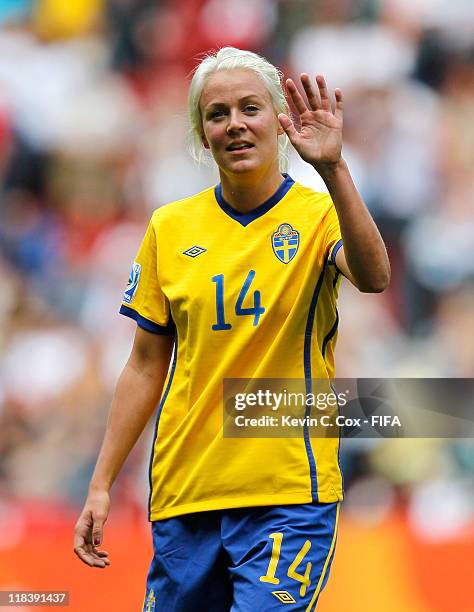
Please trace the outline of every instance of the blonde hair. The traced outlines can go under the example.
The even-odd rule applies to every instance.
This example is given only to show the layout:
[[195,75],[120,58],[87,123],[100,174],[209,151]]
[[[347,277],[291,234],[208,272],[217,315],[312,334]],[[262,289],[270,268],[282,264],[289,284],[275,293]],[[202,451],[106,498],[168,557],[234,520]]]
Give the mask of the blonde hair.
[[[202,119],[200,107],[200,99],[207,79],[214,73],[220,70],[244,69],[253,71],[261,78],[271,98],[276,113],[283,113],[288,114],[289,110],[282,84],[282,72],[264,58],[255,53],[231,47],[225,47],[215,52],[207,54],[195,68],[188,92],[189,147],[192,156],[199,164],[209,159],[202,143]],[[280,171],[285,172],[288,168],[288,149],[289,141],[287,135],[284,133],[278,136],[278,155]]]

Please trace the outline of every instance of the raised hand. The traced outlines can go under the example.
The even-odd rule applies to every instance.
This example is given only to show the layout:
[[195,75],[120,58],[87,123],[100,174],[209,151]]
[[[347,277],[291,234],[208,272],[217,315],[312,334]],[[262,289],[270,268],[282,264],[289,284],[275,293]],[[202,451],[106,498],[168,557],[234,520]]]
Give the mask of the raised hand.
[[286,83],[289,94],[299,115],[300,125],[300,131],[297,130],[292,120],[285,114],[279,114],[278,118],[290,141],[302,159],[316,168],[335,165],[340,161],[342,145],[343,107],[343,98],[341,89],[335,89],[335,110],[332,109],[325,80],[321,74],[316,76],[317,92],[309,76],[303,73],[300,77],[306,95],[307,101],[303,98],[292,79],[287,79]]

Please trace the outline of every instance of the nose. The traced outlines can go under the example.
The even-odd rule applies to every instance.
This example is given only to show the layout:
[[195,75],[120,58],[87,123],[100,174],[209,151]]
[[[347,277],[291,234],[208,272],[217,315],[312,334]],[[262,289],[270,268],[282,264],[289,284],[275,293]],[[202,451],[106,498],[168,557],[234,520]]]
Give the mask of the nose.
[[229,121],[226,130],[228,134],[242,131],[246,129],[246,126],[242,119],[241,114],[236,110],[232,110],[229,116]]

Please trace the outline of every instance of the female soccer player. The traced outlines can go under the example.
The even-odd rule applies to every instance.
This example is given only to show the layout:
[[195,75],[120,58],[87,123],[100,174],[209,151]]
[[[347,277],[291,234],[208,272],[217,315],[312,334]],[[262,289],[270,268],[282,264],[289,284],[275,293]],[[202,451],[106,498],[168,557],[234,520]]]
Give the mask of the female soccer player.
[[[84,508],[76,526],[75,552],[83,562],[95,568],[109,565],[108,553],[99,549],[110,505],[109,491],[123,463],[159,402],[151,462],[149,511],[155,552],[148,576],[143,611],[272,611],[290,602],[293,610],[313,610],[327,578],[334,551],[342,483],[338,460],[338,438],[311,437],[304,426],[299,437],[227,437],[223,435],[223,380],[228,379],[301,379],[310,391],[312,379],[334,378],[334,348],[338,321],[336,299],[341,273],[363,292],[381,292],[388,285],[390,273],[386,251],[376,226],[355,187],[342,156],[343,93],[337,88],[333,110],[323,76],[300,75],[305,97],[290,78],[285,83],[299,117],[298,129],[290,118],[278,70],[257,54],[225,47],[204,59],[197,67],[189,89],[189,111],[195,156],[208,149],[219,169],[220,184],[193,196],[158,209],[153,215],[134,264],[120,311],[138,323],[132,352],[118,382],[103,443]],[[323,177],[330,195],[313,192],[286,175],[285,146],[289,140],[301,157]]]

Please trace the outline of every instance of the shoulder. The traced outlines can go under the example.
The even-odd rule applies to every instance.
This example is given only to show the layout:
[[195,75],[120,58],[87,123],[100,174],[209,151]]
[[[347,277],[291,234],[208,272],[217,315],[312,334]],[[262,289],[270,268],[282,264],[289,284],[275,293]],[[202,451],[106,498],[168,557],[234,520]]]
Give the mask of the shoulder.
[[200,211],[201,207],[205,206],[211,201],[214,196],[214,185],[198,193],[188,197],[168,203],[155,210],[152,215],[151,224],[157,229],[164,224],[171,224],[178,223],[195,215]]
[[331,225],[337,221],[337,213],[331,197],[327,192],[319,192],[296,181],[292,188],[294,198],[293,202],[300,210],[304,211],[305,218],[309,219],[311,223],[317,226],[326,225]]
[[319,192],[309,187],[303,185],[296,180],[292,190],[294,194],[304,205],[321,211],[322,210],[327,211],[334,206],[331,198],[329,194],[324,192]]

